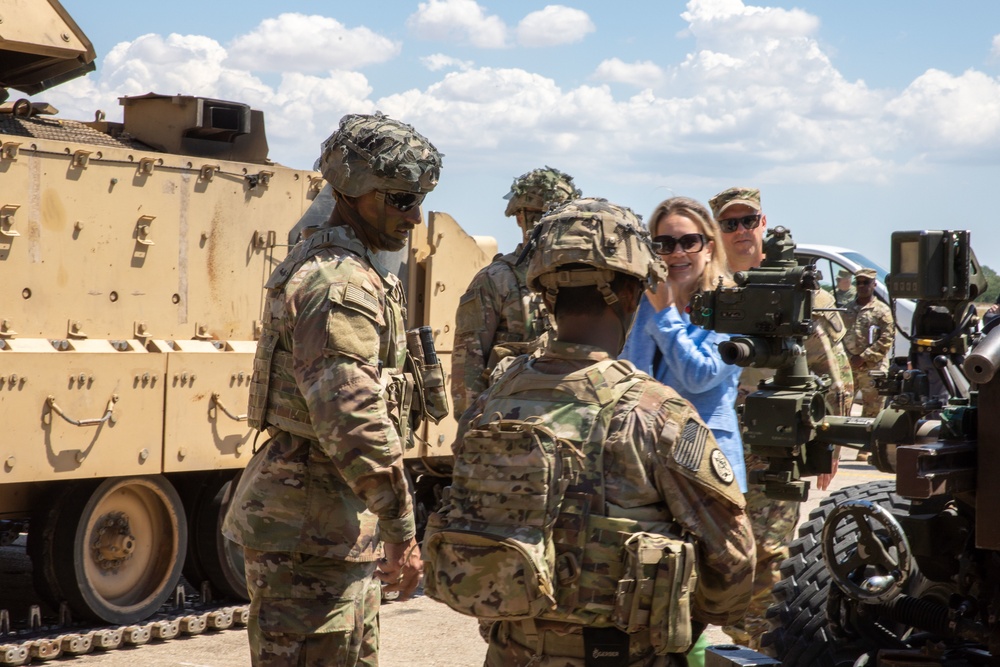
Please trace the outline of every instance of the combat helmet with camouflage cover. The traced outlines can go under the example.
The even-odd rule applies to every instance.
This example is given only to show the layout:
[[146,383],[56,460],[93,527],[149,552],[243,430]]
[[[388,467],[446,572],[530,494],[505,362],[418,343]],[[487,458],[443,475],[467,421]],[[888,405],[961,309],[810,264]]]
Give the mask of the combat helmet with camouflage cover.
[[323,176],[337,192],[350,197],[356,197],[372,191],[401,192],[423,195],[433,190],[439,179],[442,155],[429,140],[409,125],[390,118],[381,113],[371,115],[349,114],[342,117],[338,129],[323,143],[319,166]]
[[549,166],[533,170],[514,179],[510,192],[504,197],[508,202],[504,216],[513,216],[520,210],[545,211],[551,206],[580,196],[581,192],[573,182],[573,177]]
[[554,300],[560,287],[595,285],[610,305],[617,299],[609,288],[616,272],[638,277],[644,288],[663,282],[667,275],[666,267],[652,249],[649,233],[631,210],[599,198],[581,198],[569,201],[546,213],[537,224],[532,235],[534,242],[527,272],[528,286]]

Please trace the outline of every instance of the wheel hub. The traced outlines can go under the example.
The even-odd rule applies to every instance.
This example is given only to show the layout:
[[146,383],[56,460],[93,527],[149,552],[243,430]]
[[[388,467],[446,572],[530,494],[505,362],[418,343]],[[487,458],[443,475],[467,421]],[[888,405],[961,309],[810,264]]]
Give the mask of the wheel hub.
[[109,512],[101,517],[95,524],[94,538],[91,545],[92,556],[95,562],[104,570],[115,570],[132,557],[135,546],[136,538],[132,535],[127,515],[122,512]]

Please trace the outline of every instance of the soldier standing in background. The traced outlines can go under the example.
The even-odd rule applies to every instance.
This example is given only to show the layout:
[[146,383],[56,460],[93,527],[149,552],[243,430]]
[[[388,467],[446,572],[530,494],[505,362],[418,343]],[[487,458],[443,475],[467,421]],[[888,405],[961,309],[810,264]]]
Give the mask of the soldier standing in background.
[[[736,642],[759,650],[761,636],[770,627],[765,617],[767,608],[773,603],[772,587],[780,580],[779,566],[789,555],[788,546],[791,542],[799,519],[800,503],[766,498],[761,484],[750,484],[745,496],[756,543],[757,566],[755,571],[754,592],[745,617],[739,622],[722,629]],[[733,187],[718,194],[708,202],[722,232],[721,238],[732,273],[760,267],[764,259],[763,241],[767,220],[761,209],[760,191],[755,188]],[[816,375],[828,375],[832,382],[825,400],[828,414],[849,415],[853,399],[854,389],[849,360],[842,343],[846,328],[838,312],[813,312],[814,331],[805,341],[808,368]],[[738,404],[757,388],[760,381],[772,376],[774,371],[770,369],[746,368],[741,375]],[[747,472],[767,468],[767,462],[750,452],[749,445],[744,442]],[[834,308],[834,297],[822,289],[814,291],[814,308]],[[817,487],[825,490],[836,472],[839,450],[834,455],[834,473],[819,476]]]
[[[605,664],[657,667],[685,664],[683,653],[707,623],[724,624],[740,617],[750,595],[754,555],[751,531],[732,469],[694,407],[675,392],[624,361],[616,361],[646,285],[664,280],[664,266],[652,251],[647,234],[631,211],[600,199],[575,199],[546,213],[527,271],[529,287],[544,298],[557,323],[553,338],[534,354],[505,358],[496,369],[490,389],[479,396],[460,421],[455,464],[472,463],[452,485],[443,507],[428,520],[425,556],[441,553],[440,561],[430,561],[426,589],[429,596],[491,614],[494,606],[519,606],[531,599],[530,585],[508,581],[510,549],[445,549],[449,521],[477,520],[484,536],[508,508],[516,523],[501,526],[517,531],[535,524],[541,491],[532,490],[533,473],[514,472],[508,489],[490,466],[521,472],[526,459],[513,444],[484,444],[481,437],[514,422],[522,432],[545,427],[568,449],[559,455],[577,460],[551,537],[556,555],[555,604],[524,620],[497,620],[490,631],[487,667],[520,667],[537,664],[565,667]],[[698,584],[662,585],[674,595],[647,595],[653,587],[640,589],[626,564],[628,549],[642,543],[640,567],[656,573],[657,591],[664,575],[689,577],[692,555]],[[673,533],[686,534],[688,559],[670,568],[665,543]],[[543,486],[557,487],[559,479]]]
[[422,570],[410,494],[402,462],[410,380],[402,372],[407,352],[402,288],[398,278],[380,265],[376,253],[404,248],[411,230],[421,222],[419,203],[437,184],[442,158],[433,145],[410,126],[377,114],[345,116],[322,148],[321,171],[334,190],[336,202],[329,221],[299,242],[269,278],[263,330],[255,357],[248,415],[249,425],[267,431],[269,438],[246,467],[224,522],[224,535],[245,548],[247,584],[251,598],[248,634],[254,666],[377,666],[380,582],[406,600],[418,585]]
[[[844,317],[847,324],[847,333],[843,343],[850,356],[850,363],[854,373],[856,387],[860,389],[863,407],[861,416],[874,417],[878,415],[883,403],[869,373],[873,371],[887,371],[890,361],[890,354],[895,338],[894,320],[889,307],[874,296],[878,276],[874,269],[864,268],[855,272],[856,299],[847,305]],[[867,461],[870,456],[869,451],[861,450],[856,460]]]
[[497,255],[489,265],[478,272],[461,298],[456,315],[451,385],[455,417],[460,417],[487,385],[491,353],[497,344],[526,342],[536,339],[552,327],[540,297],[529,290],[526,284],[526,264],[517,265],[517,260],[533,226],[548,207],[580,195],[571,176],[547,166],[529,172],[515,179],[510,191],[505,197],[508,202],[504,215],[514,216],[522,233],[522,241],[512,253]]
[[838,308],[842,308],[852,301],[856,298],[856,291],[852,283],[853,274],[847,269],[841,269],[838,273],[836,281],[836,288],[834,293],[835,303]]

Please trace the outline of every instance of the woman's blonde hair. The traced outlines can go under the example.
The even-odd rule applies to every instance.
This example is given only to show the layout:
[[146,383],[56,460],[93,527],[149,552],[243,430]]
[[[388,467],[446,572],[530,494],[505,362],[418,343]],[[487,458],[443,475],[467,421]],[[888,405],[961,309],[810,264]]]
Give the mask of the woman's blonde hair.
[[660,220],[670,215],[679,215],[693,221],[707,240],[712,242],[712,257],[706,265],[698,285],[698,289],[711,290],[718,286],[720,276],[725,285],[733,285],[724,247],[721,241],[721,231],[718,224],[705,206],[692,198],[679,196],[667,199],[657,205],[649,219],[648,228],[651,236],[655,236],[657,226]]

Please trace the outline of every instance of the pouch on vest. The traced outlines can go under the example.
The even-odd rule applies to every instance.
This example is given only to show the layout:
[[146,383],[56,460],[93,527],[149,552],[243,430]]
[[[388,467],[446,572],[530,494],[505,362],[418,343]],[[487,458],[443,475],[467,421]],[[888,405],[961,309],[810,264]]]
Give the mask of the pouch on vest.
[[[433,348],[433,339],[428,335],[426,340],[421,340],[421,329],[431,330],[428,326],[407,331],[407,347],[406,370],[412,373],[415,382],[412,425],[415,430],[426,418],[436,424],[450,414],[443,368]],[[434,357],[430,363],[426,356],[428,352]]]
[[456,446],[453,483],[446,491],[445,505],[429,518],[424,540],[425,594],[459,612],[485,620],[514,620],[532,618],[556,606],[555,554],[551,534],[566,488],[581,464],[579,452],[567,441],[559,439],[550,429],[534,421],[496,420],[479,429],[470,430]]
[[630,634],[645,630],[649,631],[651,644],[658,655],[683,652],[689,648],[692,641],[690,598],[697,581],[694,545],[689,541],[668,535],[640,532],[632,535],[625,541],[623,555],[625,562],[624,575],[618,584],[613,620],[618,628]]
[[270,380],[270,370],[273,354],[279,338],[278,331],[266,327],[260,336],[255,353],[248,404],[247,418],[248,426],[262,432],[267,426],[265,418],[268,405],[268,396]]
[[414,390],[414,382],[412,374],[393,372],[383,369],[380,382],[385,394],[384,396],[390,420],[396,429],[403,447],[407,448],[411,446],[410,414]]

